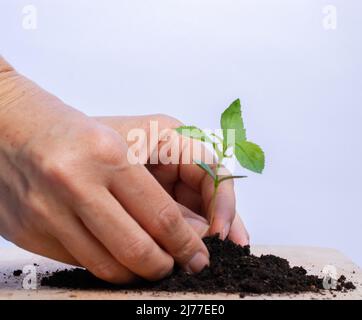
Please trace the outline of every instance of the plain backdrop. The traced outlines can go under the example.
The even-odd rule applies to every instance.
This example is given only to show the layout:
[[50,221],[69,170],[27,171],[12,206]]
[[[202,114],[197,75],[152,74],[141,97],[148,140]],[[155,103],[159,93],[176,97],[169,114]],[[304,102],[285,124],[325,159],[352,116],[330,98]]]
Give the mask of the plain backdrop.
[[[284,0],[239,0],[155,0],[151,1],[87,0],[0,0],[0,53],[20,71],[73,106],[90,115],[134,115],[152,113],[167,113],[187,123],[207,128],[218,128],[219,115],[230,102],[239,96],[242,101],[248,136],[264,148],[267,158],[265,173],[261,175],[248,173],[249,179],[237,182],[238,209],[251,233],[252,243],[319,246],[339,249],[362,266],[362,168],[361,138],[362,134],[362,43],[362,2],[358,0]],[[37,29],[24,29],[24,6],[32,4],[37,10]],[[325,5],[335,5],[337,16],[337,29],[325,29]],[[1,239],[0,245],[10,245]]]

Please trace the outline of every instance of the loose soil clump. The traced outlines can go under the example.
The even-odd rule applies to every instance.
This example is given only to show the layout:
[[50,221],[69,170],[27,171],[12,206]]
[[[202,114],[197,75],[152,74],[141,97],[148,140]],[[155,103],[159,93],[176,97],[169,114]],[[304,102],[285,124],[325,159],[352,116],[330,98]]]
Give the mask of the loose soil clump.
[[13,275],[13,276],[18,277],[22,274],[22,270],[14,270]]
[[[167,278],[157,282],[141,281],[130,286],[118,286],[110,284],[98,279],[87,271],[80,268],[58,271],[42,279],[41,285],[51,287],[77,289],[99,289],[122,290],[181,292],[212,293],[238,293],[241,297],[247,294],[299,293],[306,292],[320,292],[323,288],[323,279],[313,275],[307,275],[307,271],[302,267],[290,267],[288,260],[272,255],[264,255],[257,257],[251,254],[249,246],[241,247],[228,240],[222,241],[216,236],[204,238],[204,241],[210,252],[210,265],[197,275],[191,275],[176,267],[172,275]],[[352,282],[347,282],[343,275],[338,281],[337,290],[342,291],[350,290],[355,288]]]

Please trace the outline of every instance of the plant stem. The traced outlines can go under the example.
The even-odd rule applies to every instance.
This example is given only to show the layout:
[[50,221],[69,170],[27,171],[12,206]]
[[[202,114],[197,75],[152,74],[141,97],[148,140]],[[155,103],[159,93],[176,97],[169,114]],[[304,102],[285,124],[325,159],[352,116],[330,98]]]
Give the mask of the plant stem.
[[210,225],[212,225],[214,221],[215,213],[215,206],[216,198],[219,186],[220,186],[220,179],[219,172],[223,162],[224,158],[224,154],[222,154],[219,158],[215,170],[215,175],[216,177],[214,181],[214,190],[210,206],[210,213],[211,211],[210,220]]
[[215,215],[215,205],[217,193],[218,187],[217,188],[215,185],[214,190],[210,206],[211,213],[210,220],[210,227],[213,224]]

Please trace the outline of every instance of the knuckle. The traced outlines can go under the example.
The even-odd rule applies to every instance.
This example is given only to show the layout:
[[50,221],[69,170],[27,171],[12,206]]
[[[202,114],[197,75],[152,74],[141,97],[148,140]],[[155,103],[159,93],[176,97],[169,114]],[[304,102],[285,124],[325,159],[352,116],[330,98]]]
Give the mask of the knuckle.
[[[62,192],[72,196],[75,199],[80,199],[83,197],[84,191],[81,186],[82,186],[79,179],[74,179],[78,175],[76,170],[79,168],[79,162],[72,161],[62,156],[56,157],[50,156],[47,162],[42,164],[41,170],[42,176],[47,184],[56,185],[59,187],[58,192]],[[34,201],[36,202],[36,198]]]
[[194,254],[200,249],[197,242],[194,237],[190,234],[190,236],[184,238],[184,240],[178,248],[174,253],[173,255],[176,261],[186,262],[189,261]]
[[128,247],[128,248],[119,253],[118,261],[125,261],[125,265],[137,266],[138,270],[141,266],[143,270],[142,275],[143,277],[151,281],[155,281],[160,279],[166,276],[173,268],[173,259],[161,259],[155,260],[154,247],[146,241],[141,240],[143,239],[139,239],[133,241]]
[[181,216],[178,210],[174,205],[167,203],[159,210],[157,222],[158,224],[157,229],[159,233],[169,233],[178,228],[178,225],[181,219]]
[[29,145],[31,146],[26,146],[23,151],[26,154],[23,154],[23,158],[25,158],[21,160],[27,159],[29,160],[31,164],[43,164],[46,160],[48,156],[48,155],[45,151],[44,153],[44,148],[40,148],[38,145],[34,146],[35,145]]
[[119,253],[119,257],[121,261],[123,260],[130,264],[135,265],[141,264],[148,260],[151,257],[152,253],[152,249],[148,242],[141,239],[136,239],[131,242],[128,247],[123,250]]
[[37,145],[31,144],[25,147],[22,161],[27,165],[28,163],[30,166],[30,170],[35,171],[45,178],[57,179],[62,180],[70,167],[69,158],[66,157],[67,153],[58,145],[54,145],[50,147],[44,147],[44,145]]
[[43,161],[42,167],[42,171],[45,177],[49,178],[50,180],[54,180],[58,182],[68,182],[70,178],[70,171],[71,167],[72,166],[68,165],[67,160],[63,159],[60,157],[53,156],[49,156],[45,161]]
[[123,159],[122,155],[125,150],[126,146],[122,142],[122,141],[118,135],[110,130],[91,129],[87,137],[90,148],[92,155],[95,159],[99,159],[100,161],[105,162],[111,164],[117,164]]

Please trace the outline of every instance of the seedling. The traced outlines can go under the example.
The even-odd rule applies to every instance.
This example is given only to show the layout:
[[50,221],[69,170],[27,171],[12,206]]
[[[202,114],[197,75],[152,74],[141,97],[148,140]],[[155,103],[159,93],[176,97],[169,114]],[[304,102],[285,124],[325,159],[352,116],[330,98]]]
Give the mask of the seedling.
[[242,116],[240,100],[236,99],[222,114],[221,119],[222,138],[213,132],[210,136],[196,126],[182,126],[176,129],[178,133],[184,136],[207,143],[211,144],[217,157],[217,161],[215,165],[211,166],[199,160],[194,162],[214,180],[214,189],[211,206],[211,214],[210,221],[212,225],[214,214],[215,201],[219,187],[224,182],[231,179],[235,179],[246,178],[246,176],[222,175],[220,172],[223,167],[225,159],[231,158],[235,156],[241,166],[244,168],[257,173],[262,173],[265,163],[264,153],[260,147],[254,143],[247,140],[246,133]]

